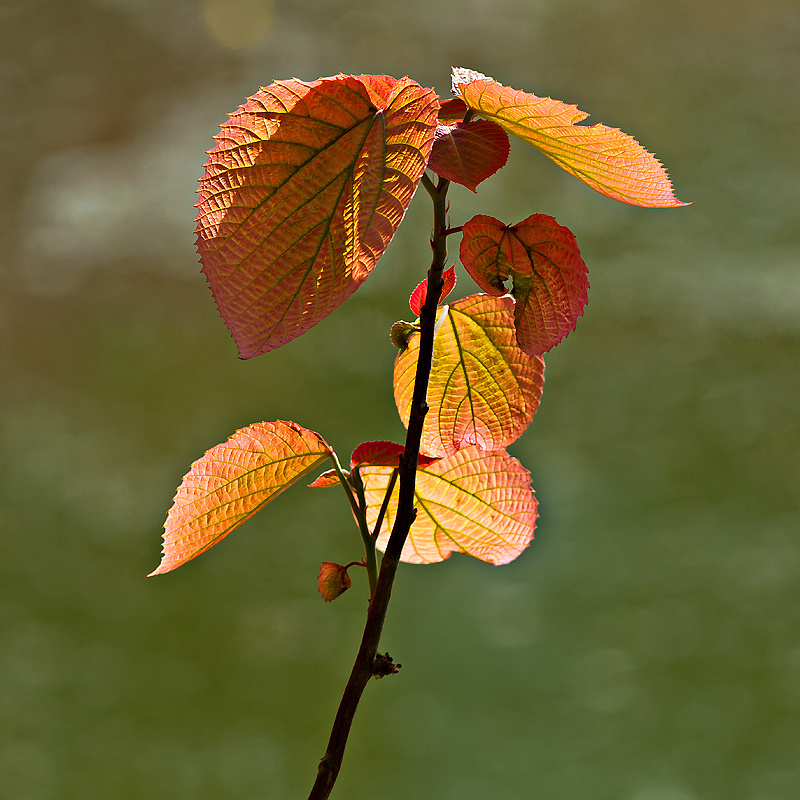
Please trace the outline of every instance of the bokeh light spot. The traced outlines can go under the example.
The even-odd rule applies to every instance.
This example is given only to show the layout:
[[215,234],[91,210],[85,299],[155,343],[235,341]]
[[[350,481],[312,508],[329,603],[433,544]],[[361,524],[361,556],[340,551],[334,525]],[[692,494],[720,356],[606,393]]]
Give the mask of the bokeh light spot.
[[273,12],[272,0],[203,0],[202,15],[205,27],[214,40],[231,49],[244,49],[258,42],[267,32],[272,22]]

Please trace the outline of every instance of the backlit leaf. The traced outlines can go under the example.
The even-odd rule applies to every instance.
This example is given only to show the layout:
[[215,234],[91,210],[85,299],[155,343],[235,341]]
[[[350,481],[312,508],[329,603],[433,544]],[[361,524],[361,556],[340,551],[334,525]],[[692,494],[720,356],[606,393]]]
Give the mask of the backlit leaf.
[[[576,327],[577,318],[582,315],[588,298],[587,269],[572,233],[549,216],[536,213],[514,226],[507,226],[495,218],[484,215],[475,216],[464,225],[460,250],[460,257],[469,274],[483,290],[495,295],[510,292],[516,300],[515,317],[518,344],[527,353],[533,355],[542,354],[556,345]],[[510,290],[504,283],[510,276],[514,282]]]
[[398,466],[400,456],[404,450],[403,445],[388,441],[373,441],[360,444],[353,451],[351,457],[351,470],[363,464],[369,465]]
[[497,124],[483,118],[465,123],[459,122],[449,125],[438,125],[429,161],[428,168],[440,176],[475,191],[480,183],[495,173],[507,163],[510,147],[508,134]]
[[[354,450],[351,457],[351,469],[360,469],[365,466],[386,466],[395,467],[399,466],[400,457],[404,452],[404,445],[388,441],[373,441],[360,444]],[[418,465],[427,465],[436,459],[420,454],[418,458]]]
[[469,108],[460,97],[454,97],[441,103],[438,115],[438,125],[442,126],[456,124],[454,123],[462,122]]
[[[421,309],[425,302],[427,295],[428,278],[424,278],[418,285],[412,293],[409,302],[410,310],[419,317]],[[439,303],[443,303],[446,297],[451,293],[455,286],[456,282],[455,266],[445,270],[442,275],[443,281],[443,288],[439,299]]]
[[[420,450],[431,456],[447,456],[468,445],[476,445],[485,450],[497,450],[514,442],[528,426],[540,402],[544,379],[544,361],[537,355],[527,355],[517,344],[514,331],[514,300],[509,297],[495,297],[485,294],[476,294],[453,302],[439,311],[441,324],[434,340],[434,352],[427,398],[429,409],[425,419]],[[413,335],[407,349],[396,357],[394,375],[395,398],[402,421],[407,426],[410,414],[419,348],[419,336]]]
[[633,138],[617,129],[599,123],[592,126],[576,125],[589,116],[572,105],[509,88],[481,74],[458,68],[453,70],[453,90],[468,106],[485,119],[494,121],[507,131],[537,148],[562,168],[603,195],[633,205],[651,207],[668,207],[687,205],[675,198],[669,177],[660,162]]
[[273,83],[252,96],[222,125],[200,181],[196,234],[203,269],[221,314],[232,333],[242,358],[257,356],[296,338],[338,307],[364,281],[388,245],[404,215],[426,165],[435,131],[439,103],[435,93],[406,78],[398,80],[384,76],[339,76],[306,83],[295,79]]
[[340,485],[338,474],[335,469],[329,469],[320,474],[313,482],[306,485],[310,488],[326,488]]
[[[530,482],[530,474],[519,462],[502,450],[487,452],[475,447],[468,447],[447,458],[435,461],[417,470],[415,500],[417,514],[401,555],[402,561],[424,564],[442,561],[454,552],[461,552],[496,565],[511,562],[525,549],[533,538],[537,515],[537,504]],[[370,529],[375,524],[392,472],[392,467],[371,466],[360,469],[368,503],[367,520]],[[382,552],[385,548],[396,516],[398,490],[395,486],[377,544]]]
[[183,479],[167,517],[163,539],[163,555],[160,565],[151,575],[169,572],[212,547],[287,488],[330,456],[331,449],[319,435],[292,422],[257,423],[237,431],[227,441],[208,450],[204,456],[193,463],[189,472]]

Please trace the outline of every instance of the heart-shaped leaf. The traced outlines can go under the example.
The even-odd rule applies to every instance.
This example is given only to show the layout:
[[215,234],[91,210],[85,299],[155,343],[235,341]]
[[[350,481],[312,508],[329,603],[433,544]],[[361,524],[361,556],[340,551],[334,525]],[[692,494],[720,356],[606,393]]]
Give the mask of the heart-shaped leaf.
[[[516,343],[514,331],[514,302],[512,298],[477,294],[455,301],[439,311],[439,329],[434,342],[434,351],[427,398],[429,409],[424,422],[420,451],[430,456],[439,457],[451,455],[464,446],[475,445],[485,450],[497,450],[515,442],[528,426],[540,402],[544,380],[544,362],[540,357],[526,354]],[[395,398],[402,421],[408,426],[419,350],[419,336],[413,335],[409,341],[408,349],[397,356],[394,371]]]
[[301,335],[345,301],[364,281],[388,245],[404,215],[426,165],[435,132],[439,103],[435,93],[406,78],[398,80],[384,76],[340,76],[307,83],[297,80],[275,82],[252,96],[222,125],[200,181],[197,223],[197,245],[204,271],[221,314],[232,333],[242,359],[262,354]]
[[[454,552],[461,552],[496,565],[512,562],[527,546],[533,538],[537,515],[537,504],[530,482],[530,474],[519,462],[502,450],[487,452],[475,447],[468,447],[447,458],[437,460],[418,469],[416,476],[415,502],[417,514],[402,552],[401,560],[412,563],[425,564],[442,561]],[[394,469],[386,466],[368,466],[361,469],[367,503],[367,521],[370,528],[374,526]],[[398,490],[395,486],[376,545],[381,551],[385,550],[396,515]]]
[[449,125],[441,125],[437,127],[428,167],[440,176],[475,191],[480,183],[495,173],[507,163],[510,147],[508,136],[500,126],[488,120],[479,119],[464,123],[460,122]]
[[548,215],[534,214],[516,225],[508,226],[491,216],[477,215],[464,225],[459,255],[466,269],[480,287],[491,294],[505,294],[508,290],[504,283],[510,276],[513,280],[511,292],[516,301],[515,320],[518,344],[527,354],[536,355],[546,352],[557,344],[576,327],[577,318],[582,315],[588,298],[587,271],[573,234]]
[[562,168],[603,195],[633,205],[651,207],[669,207],[687,205],[675,197],[669,177],[660,162],[633,138],[617,129],[599,123],[592,126],[576,125],[589,116],[572,105],[509,88],[482,74],[456,67],[453,71],[453,90],[469,107],[486,119],[494,121],[507,131],[537,148]]
[[227,441],[212,448],[201,458],[194,462],[178,489],[167,517],[163,539],[163,555],[160,565],[151,575],[163,574],[178,567],[212,547],[291,485],[330,456],[331,448],[318,434],[291,422],[278,421],[269,423],[255,423],[234,433]]

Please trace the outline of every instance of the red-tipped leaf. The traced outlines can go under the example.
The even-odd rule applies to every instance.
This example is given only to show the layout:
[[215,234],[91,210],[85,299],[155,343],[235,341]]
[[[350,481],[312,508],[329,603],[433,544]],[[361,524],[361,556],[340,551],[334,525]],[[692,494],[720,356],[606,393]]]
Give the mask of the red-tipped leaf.
[[[548,215],[536,214],[511,227],[492,217],[484,215],[475,216],[464,225],[459,257],[469,273],[483,290],[496,295],[510,292],[516,301],[515,316],[517,343],[527,353],[533,355],[543,354],[552,348],[574,329],[588,299],[587,268],[581,257],[574,235]],[[512,280],[511,288],[504,285],[509,276]]]
[[577,125],[589,116],[573,105],[506,87],[492,79],[472,71],[456,68],[453,72],[453,90],[468,106],[485,119],[494,121],[507,131],[537,148],[566,171],[605,196],[632,205],[650,207],[670,207],[686,205],[675,197],[669,177],[660,162],[633,138],[617,129],[599,123],[591,126]]
[[[537,504],[530,482],[530,474],[519,462],[504,451],[487,452],[470,446],[447,458],[438,460],[417,469],[415,503],[417,514],[402,552],[401,560],[412,563],[427,564],[442,561],[454,552],[461,552],[495,565],[512,562],[533,540],[537,514]],[[367,500],[367,522],[371,529],[375,523],[394,468],[384,466],[370,466],[360,469]],[[396,516],[398,490],[395,486],[376,545],[381,551],[385,549]]]
[[[540,402],[544,380],[544,362],[539,356],[526,354],[516,343],[514,327],[514,302],[512,298],[477,294],[457,300],[440,310],[439,329],[436,336],[427,399],[429,409],[425,419],[420,449],[424,454],[441,457],[449,455],[466,446],[475,445],[485,450],[497,450],[515,442],[528,426]],[[408,426],[419,350],[419,336],[415,335],[409,340],[408,349],[398,355],[395,362],[394,379],[395,398],[402,421]]]
[[255,423],[234,433],[227,441],[212,448],[201,458],[194,462],[178,489],[164,527],[162,561],[151,576],[169,572],[208,550],[300,478],[331,456],[331,448],[319,435],[292,422],[277,421],[268,423]]
[[274,83],[252,96],[222,125],[200,181],[197,221],[197,245],[204,271],[221,314],[232,333],[242,358],[249,358],[279,347],[305,332],[345,301],[364,281],[388,245],[404,215],[426,165],[435,132],[439,104],[435,93],[406,78],[398,80],[384,76],[340,76],[307,83],[296,79]]

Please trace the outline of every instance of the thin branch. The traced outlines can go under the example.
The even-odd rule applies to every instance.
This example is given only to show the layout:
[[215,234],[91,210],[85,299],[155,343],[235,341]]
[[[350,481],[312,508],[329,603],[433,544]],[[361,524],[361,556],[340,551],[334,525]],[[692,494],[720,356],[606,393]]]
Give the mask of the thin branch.
[[[377,566],[374,542],[370,535],[366,520],[366,513],[363,504],[363,485],[353,486],[345,475],[335,452],[331,451],[330,458],[342,486],[349,501],[360,532],[365,549],[365,557],[364,564],[367,570],[370,593],[370,598],[374,596],[377,580]],[[354,490],[359,494],[358,502],[354,496]]]
[[416,473],[423,424],[428,408],[426,399],[432,360],[436,311],[443,287],[442,274],[446,261],[446,196],[450,181],[440,178],[436,186],[424,173],[421,182],[433,199],[434,223],[431,244],[433,256],[428,275],[428,289],[425,302],[420,312],[420,347],[405,447],[398,471],[400,483],[397,511],[393,528],[381,564],[376,588],[371,600],[361,644],[334,721],[326,752],[319,765],[317,777],[308,800],[327,800],[340,770],[348,735],[357,706],[368,681],[376,673],[377,650],[401,553],[416,513],[414,502]]
[[398,475],[398,468],[395,468],[392,473],[382,504],[371,535],[374,540],[378,538],[386,512],[388,508],[389,502],[395,486]]

